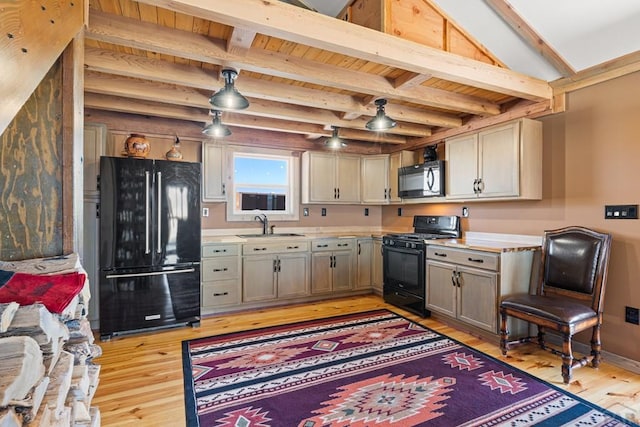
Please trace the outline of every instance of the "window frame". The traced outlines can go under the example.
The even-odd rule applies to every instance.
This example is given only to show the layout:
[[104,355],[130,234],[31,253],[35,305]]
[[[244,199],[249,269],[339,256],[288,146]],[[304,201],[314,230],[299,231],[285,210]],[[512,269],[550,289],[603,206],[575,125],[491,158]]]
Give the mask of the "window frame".
[[[238,146],[227,146],[225,151],[226,179],[226,211],[227,221],[255,221],[255,215],[263,213],[267,215],[270,222],[279,221],[295,221],[299,220],[300,203],[300,154],[297,152],[265,148]],[[288,159],[289,169],[288,173],[289,185],[289,197],[285,198],[287,207],[286,211],[264,210],[257,209],[249,211],[235,211],[235,182],[234,159],[237,155],[246,155],[247,157],[268,158],[283,158]]]

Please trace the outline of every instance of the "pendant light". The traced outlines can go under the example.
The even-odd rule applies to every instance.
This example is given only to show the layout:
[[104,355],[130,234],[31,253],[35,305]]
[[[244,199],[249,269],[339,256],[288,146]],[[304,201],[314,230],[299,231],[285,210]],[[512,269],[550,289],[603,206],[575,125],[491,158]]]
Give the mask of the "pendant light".
[[373,131],[383,131],[388,130],[395,127],[397,124],[396,122],[385,114],[384,106],[385,106],[387,102],[386,99],[377,99],[375,102],[377,109],[376,116],[370,120],[366,124],[366,128]]
[[338,130],[339,128],[335,126],[332,126],[333,131],[332,136],[325,141],[325,145],[329,148],[334,149],[338,149],[344,147],[348,146],[347,145],[338,135]]
[[220,118],[221,112],[216,110],[211,110],[211,114],[213,115],[212,123],[208,125],[203,129],[202,133],[212,137],[219,138],[231,135],[231,132],[228,127],[222,124]]
[[246,109],[249,105],[249,101],[244,96],[240,94],[234,86],[234,81],[238,75],[236,71],[232,69],[223,69],[221,73],[225,79],[225,86],[216,93],[209,99],[209,103],[216,108],[230,110],[239,110]]

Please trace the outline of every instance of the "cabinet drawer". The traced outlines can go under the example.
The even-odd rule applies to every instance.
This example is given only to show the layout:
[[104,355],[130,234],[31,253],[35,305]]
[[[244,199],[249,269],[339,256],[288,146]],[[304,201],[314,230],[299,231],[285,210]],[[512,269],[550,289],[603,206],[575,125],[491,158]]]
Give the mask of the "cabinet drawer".
[[305,252],[309,251],[309,245],[308,241],[301,241],[276,242],[262,243],[248,243],[242,245],[242,249],[243,255],[254,255],[276,253]]
[[356,244],[356,239],[317,239],[312,241],[312,252],[321,251],[326,251],[347,250],[354,249]]
[[202,258],[210,257],[227,256],[238,255],[239,251],[239,245],[235,244],[216,244],[208,245],[206,244],[202,246]]
[[500,255],[495,253],[480,251],[461,249],[457,249],[434,245],[428,245],[427,250],[427,258],[455,264],[497,271],[499,267],[499,263]]
[[240,303],[240,290],[239,281],[236,279],[231,279],[229,280],[225,280],[213,282],[203,282],[202,287],[202,307],[214,307],[238,304]]
[[215,258],[203,259],[201,267],[202,275],[202,280],[206,281],[228,279],[238,277],[238,269],[239,257],[221,257],[219,258]]

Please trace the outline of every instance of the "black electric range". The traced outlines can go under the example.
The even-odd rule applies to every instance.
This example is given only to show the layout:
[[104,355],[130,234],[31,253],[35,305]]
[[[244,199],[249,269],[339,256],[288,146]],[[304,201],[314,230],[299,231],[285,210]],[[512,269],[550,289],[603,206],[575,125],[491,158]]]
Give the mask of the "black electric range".
[[435,239],[455,239],[461,237],[460,218],[456,216],[414,216],[413,224],[414,228],[414,233],[404,233],[390,234],[383,236],[383,295],[386,302],[400,307],[424,317],[430,316],[430,312],[426,308],[425,298],[426,288],[425,278],[426,250],[427,241]]

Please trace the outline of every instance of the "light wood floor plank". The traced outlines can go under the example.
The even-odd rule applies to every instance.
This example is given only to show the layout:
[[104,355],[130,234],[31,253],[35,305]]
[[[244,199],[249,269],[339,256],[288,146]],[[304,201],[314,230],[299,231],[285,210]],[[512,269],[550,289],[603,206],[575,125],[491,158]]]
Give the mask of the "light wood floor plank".
[[205,318],[198,329],[186,327],[128,336],[101,343],[103,355],[95,361],[102,365],[99,385],[93,404],[100,407],[103,426],[185,426],[185,416],[183,386],[181,341],[196,338],[350,313],[386,308],[393,310],[417,322],[499,359],[640,424],[640,375],[615,367],[604,362],[599,369],[585,367],[575,371],[573,381],[567,386],[563,385],[560,373],[560,358],[530,345],[522,346],[509,352],[507,357],[502,356],[497,346],[470,335],[430,318],[424,319],[384,303],[381,298],[371,295],[273,309],[269,309]]

